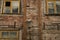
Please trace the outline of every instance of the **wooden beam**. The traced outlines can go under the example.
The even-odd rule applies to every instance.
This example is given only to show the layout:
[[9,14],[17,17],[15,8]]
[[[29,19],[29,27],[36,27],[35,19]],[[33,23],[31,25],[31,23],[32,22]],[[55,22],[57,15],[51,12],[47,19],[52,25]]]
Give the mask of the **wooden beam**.
[[27,40],[27,31],[26,20],[26,0],[23,0],[23,31],[22,36],[22,40]]
[[41,9],[42,5],[41,6],[42,0],[37,0],[37,4],[38,10],[38,21],[39,25],[38,28],[39,26],[39,30],[40,36],[39,34],[40,39],[38,40],[42,40],[42,13]]

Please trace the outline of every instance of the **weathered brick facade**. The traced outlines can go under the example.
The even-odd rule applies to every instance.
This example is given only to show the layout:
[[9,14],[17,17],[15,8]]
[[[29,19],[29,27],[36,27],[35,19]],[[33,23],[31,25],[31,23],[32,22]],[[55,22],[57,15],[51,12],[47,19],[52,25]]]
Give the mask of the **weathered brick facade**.
[[[41,36],[42,21],[41,18],[42,18],[42,8],[40,4],[41,4],[41,0],[24,0],[25,1],[25,3],[22,2],[23,4],[22,4],[22,13],[23,13],[23,15],[16,15],[16,14],[14,14],[13,15],[12,14],[10,15],[10,14],[8,14],[6,15],[6,14],[3,14],[0,16],[0,24],[1,26],[7,26],[7,27],[11,27],[12,24],[14,26],[14,23],[17,23],[15,24],[16,27],[22,27],[23,26],[23,29],[22,30],[20,30],[20,38],[19,38],[20,40],[42,40],[42,36]],[[23,36],[23,39],[22,39]],[[25,13],[27,13],[25,14]],[[27,24],[25,25],[25,24]],[[41,21],[41,22],[40,21]]]
[[43,35],[43,40],[60,40],[60,35],[59,37],[60,33],[60,27],[59,29],[60,25],[60,16],[58,15],[53,15],[55,14],[48,16],[44,15],[47,14],[46,11],[46,0],[43,0],[43,6],[44,4],[43,8],[44,12],[43,10],[43,33],[42,37]]
[[3,25],[1,26],[6,25],[14,25],[14,23],[15,21],[17,26],[18,24],[18,26],[22,24],[23,22],[23,17],[16,15],[11,16],[13,15],[4,15],[6,16],[2,15],[4,16],[0,16],[0,25]]

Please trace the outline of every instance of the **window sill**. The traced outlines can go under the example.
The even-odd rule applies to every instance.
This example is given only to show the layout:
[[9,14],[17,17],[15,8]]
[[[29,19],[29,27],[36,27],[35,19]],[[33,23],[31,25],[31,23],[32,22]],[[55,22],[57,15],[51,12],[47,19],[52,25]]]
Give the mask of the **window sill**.
[[0,13],[0,15],[22,15],[24,14],[16,13]]
[[23,14],[19,14],[7,13],[1,13],[0,16],[18,16],[23,17]]
[[23,14],[17,13],[1,13],[4,14],[15,15],[21,15]]
[[60,16],[60,14],[45,14],[45,16]]

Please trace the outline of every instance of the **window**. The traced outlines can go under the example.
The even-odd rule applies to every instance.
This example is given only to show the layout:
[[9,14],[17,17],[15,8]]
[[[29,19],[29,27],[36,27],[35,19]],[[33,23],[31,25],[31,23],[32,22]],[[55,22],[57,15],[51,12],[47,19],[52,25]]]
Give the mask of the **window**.
[[5,38],[9,38],[7,37],[12,38],[16,38],[17,36],[17,32],[2,32],[2,37]]
[[2,12],[3,0],[0,0],[0,13],[2,13]]
[[17,34],[16,32],[10,32],[10,38],[15,38]]
[[10,7],[5,7],[4,9],[4,13],[10,13],[11,11],[10,12]]
[[55,14],[60,13],[60,1],[56,0],[58,1],[54,0],[47,0],[46,9],[47,11],[46,12],[50,14]]
[[0,9],[0,13],[6,13],[11,14],[9,13],[13,14],[11,13],[16,14],[20,13],[20,8],[21,4],[20,6],[20,0],[0,0],[0,6],[1,4]]
[[0,40],[18,40],[18,31],[1,31],[0,34]]
[[17,1],[12,1],[12,13],[18,13],[19,6],[19,2]]
[[2,32],[2,36],[3,38],[7,38],[8,36],[8,32]]
[[58,1],[57,0],[56,5],[57,13],[60,13],[60,2]]
[[10,6],[11,3],[10,2],[6,2],[5,6]]
[[54,6],[53,2],[48,2],[48,5],[49,9],[48,7],[49,13],[54,13]]

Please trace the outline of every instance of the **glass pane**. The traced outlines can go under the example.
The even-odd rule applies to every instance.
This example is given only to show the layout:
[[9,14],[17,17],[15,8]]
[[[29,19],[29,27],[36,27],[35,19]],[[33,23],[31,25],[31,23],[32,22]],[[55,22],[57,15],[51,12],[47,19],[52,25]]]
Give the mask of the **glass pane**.
[[12,1],[12,13],[18,13],[18,11],[19,1]]
[[57,13],[60,13],[60,2],[58,0],[56,3],[57,11]]
[[1,0],[0,1],[0,14],[1,12]]
[[17,32],[10,32],[10,38],[16,38],[17,34]]
[[4,13],[10,13],[10,7],[5,7],[4,9]]
[[5,6],[10,6],[10,2],[6,2]]
[[2,32],[2,36],[3,38],[7,38],[8,36],[8,32]]
[[18,13],[18,8],[13,8],[12,11],[14,13]]
[[0,13],[2,13],[2,12],[3,0],[0,0]]
[[1,12],[1,5],[0,7],[0,14]]
[[52,2],[48,2],[48,7],[49,13],[54,13],[54,3]]
[[54,9],[49,8],[49,12],[50,14],[54,13]]
[[54,3],[52,2],[48,2],[48,7],[53,8],[54,7]]

